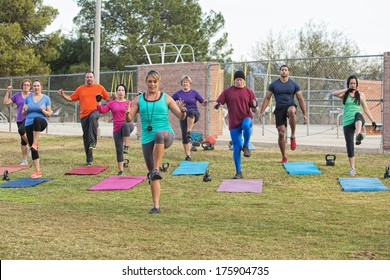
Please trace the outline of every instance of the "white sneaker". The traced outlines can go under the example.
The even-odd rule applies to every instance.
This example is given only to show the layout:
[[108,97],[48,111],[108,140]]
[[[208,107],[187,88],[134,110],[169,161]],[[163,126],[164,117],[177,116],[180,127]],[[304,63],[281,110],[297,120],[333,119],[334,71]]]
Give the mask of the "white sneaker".
[[356,169],[352,168],[351,168],[349,172],[349,176],[355,176],[356,174]]
[[18,164],[23,166],[28,165],[28,164],[27,160],[22,160],[20,164]]

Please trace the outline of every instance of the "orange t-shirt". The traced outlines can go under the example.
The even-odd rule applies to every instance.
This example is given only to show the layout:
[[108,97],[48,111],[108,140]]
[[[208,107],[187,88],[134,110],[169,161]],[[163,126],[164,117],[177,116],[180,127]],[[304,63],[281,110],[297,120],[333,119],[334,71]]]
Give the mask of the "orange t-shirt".
[[98,102],[96,100],[96,95],[101,94],[104,100],[106,100],[109,96],[107,92],[104,87],[99,84],[88,85],[84,84],[86,85],[79,86],[70,96],[73,101],[77,101],[77,99],[80,103],[80,118],[83,118],[89,115],[89,114],[97,109]]

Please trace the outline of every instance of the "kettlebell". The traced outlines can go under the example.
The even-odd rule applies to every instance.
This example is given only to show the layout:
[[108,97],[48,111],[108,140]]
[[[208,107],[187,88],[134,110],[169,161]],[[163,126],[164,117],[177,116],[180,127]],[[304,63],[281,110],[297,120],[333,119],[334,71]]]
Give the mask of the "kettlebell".
[[210,142],[206,141],[202,143],[202,146],[204,150],[214,150],[214,147]]
[[8,181],[10,180],[10,178],[8,174],[9,174],[8,170],[4,170],[3,176],[3,180]]
[[124,168],[128,168],[129,166],[129,159],[125,159],[124,161],[124,165],[123,163]]
[[384,178],[389,178],[390,177],[389,170],[389,166],[386,166],[385,173],[384,174]]
[[327,154],[325,157],[326,162],[326,166],[333,166],[335,165],[336,155],[332,154]]
[[169,170],[169,166],[170,166],[169,162],[164,162],[160,168],[160,171],[165,172],[167,172]]
[[203,177],[203,181],[206,182],[210,182],[211,181],[211,177],[209,173],[209,169],[206,169],[206,171]]

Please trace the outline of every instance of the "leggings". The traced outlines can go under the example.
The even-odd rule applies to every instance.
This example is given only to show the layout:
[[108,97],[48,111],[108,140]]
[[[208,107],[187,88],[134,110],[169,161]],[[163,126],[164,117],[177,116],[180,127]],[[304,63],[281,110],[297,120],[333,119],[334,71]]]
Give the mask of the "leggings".
[[97,140],[98,125],[98,120],[100,115],[99,111],[96,110],[92,112],[87,116],[81,119],[80,120],[83,132],[83,138],[84,148],[86,156],[86,161],[88,162],[92,162],[93,160],[93,156],[92,149],[89,149],[90,144],[95,144],[96,146]]
[[193,118],[195,119],[194,123],[196,123],[199,119],[200,114],[198,111],[192,110],[188,110],[187,112],[187,116],[184,120],[180,120],[180,124],[182,135],[182,143],[184,144],[188,144],[189,142],[187,138],[187,118]]
[[153,170],[154,168],[153,150],[155,144],[164,144],[164,149],[169,148],[172,144],[174,139],[174,135],[171,132],[164,130],[155,133],[155,140],[151,142],[144,144],[142,144],[142,149],[144,157],[145,162],[147,166],[149,172]]
[[[19,135],[22,137],[26,132],[25,127],[25,120],[19,122],[17,122],[18,130]],[[21,144],[22,146],[26,146],[28,144],[21,138]]]
[[[232,138],[233,150],[233,156],[236,169],[236,173],[241,172],[241,152],[242,146],[249,146],[250,137],[252,132],[252,122],[251,118],[245,118],[239,127],[230,130],[231,140]],[[244,137],[244,142],[242,142],[242,137]]]
[[[46,129],[47,125],[47,124],[46,120],[42,118],[36,117],[31,125],[25,127],[26,131],[26,135],[29,143],[30,148],[32,146],[34,138],[33,133],[35,131],[37,131],[41,132]],[[39,159],[39,156],[38,151],[31,149],[31,156],[33,160]]]
[[365,122],[364,118],[361,113],[356,113],[355,115],[355,119],[353,123],[349,125],[347,125],[343,127],[344,135],[346,143],[348,157],[350,158],[354,157],[354,141],[355,125],[356,121],[362,121],[362,126],[364,126]]
[[127,123],[125,121],[122,125],[122,128],[115,132],[113,134],[114,141],[116,150],[116,154],[117,162],[122,162],[124,161],[123,152],[123,138],[125,137],[129,137],[131,133],[134,129],[134,125],[131,121],[131,123]]

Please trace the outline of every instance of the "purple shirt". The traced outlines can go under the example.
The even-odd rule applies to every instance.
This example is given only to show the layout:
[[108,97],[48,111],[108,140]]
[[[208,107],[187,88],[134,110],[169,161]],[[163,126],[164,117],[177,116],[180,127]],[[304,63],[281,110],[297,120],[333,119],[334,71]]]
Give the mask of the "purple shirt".
[[185,103],[185,106],[187,110],[191,110],[198,111],[198,110],[196,102],[202,103],[204,102],[204,98],[196,91],[192,89],[191,89],[187,92],[183,91],[185,90],[180,90],[173,94],[172,97],[175,101],[182,99]]
[[100,105],[97,106],[98,111],[102,114],[106,113],[106,112],[110,111],[112,112],[113,120],[113,132],[119,131],[122,127],[123,123],[125,120],[126,107],[129,102],[131,108],[132,102],[130,101],[126,101],[120,102],[116,100],[111,100],[113,101],[108,102],[104,107]]
[[11,96],[10,98],[15,105],[16,103],[17,109],[16,120],[17,122],[21,122],[25,120],[26,117],[22,115],[23,105],[24,107],[24,101],[23,94],[22,92],[18,92]]

